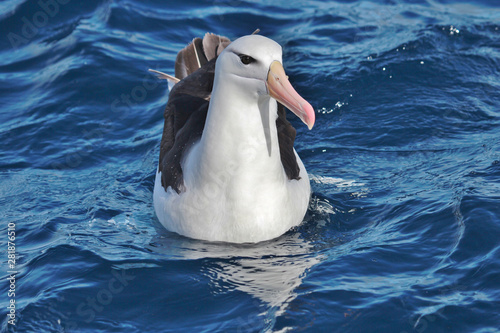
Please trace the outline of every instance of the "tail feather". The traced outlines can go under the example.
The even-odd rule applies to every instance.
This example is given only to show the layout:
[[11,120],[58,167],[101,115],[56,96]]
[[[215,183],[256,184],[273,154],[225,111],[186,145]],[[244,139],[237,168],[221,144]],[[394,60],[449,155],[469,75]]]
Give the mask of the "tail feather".
[[206,33],[203,39],[197,37],[187,46],[178,53],[175,65],[175,77],[182,79],[203,66],[206,63],[219,55],[230,42],[228,38],[216,35],[211,33]]
[[218,56],[231,42],[228,38],[210,33],[206,33],[203,39],[203,48],[205,55],[209,61],[214,58]]
[[168,83],[169,92],[170,91],[171,91],[174,85],[180,81],[181,80],[175,77],[157,70],[149,69],[150,72],[157,74],[158,78],[161,79],[166,79]]
[[176,59],[175,68],[175,76],[180,79],[182,79],[202,66],[206,62],[206,58],[203,53],[202,43],[202,39],[197,37],[192,42],[179,52]]

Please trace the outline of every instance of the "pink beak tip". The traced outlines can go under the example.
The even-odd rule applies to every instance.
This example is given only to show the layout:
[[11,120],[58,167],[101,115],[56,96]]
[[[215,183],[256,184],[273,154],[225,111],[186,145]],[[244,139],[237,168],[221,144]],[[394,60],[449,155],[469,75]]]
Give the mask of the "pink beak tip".
[[304,114],[304,121],[310,131],[312,129],[315,123],[315,113],[313,108],[307,101],[304,106],[303,104]]

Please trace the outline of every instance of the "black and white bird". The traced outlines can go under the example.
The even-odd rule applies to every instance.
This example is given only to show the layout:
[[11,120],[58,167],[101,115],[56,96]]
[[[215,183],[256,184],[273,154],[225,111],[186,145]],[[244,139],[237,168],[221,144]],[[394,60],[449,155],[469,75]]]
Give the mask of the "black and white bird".
[[165,120],[154,190],[154,206],[157,217],[166,229],[196,239],[242,243],[268,240],[279,236],[303,221],[310,199],[310,183],[305,167],[293,147],[296,131],[286,118],[284,105],[296,115],[311,129],[315,121],[313,107],[294,90],[285,74],[282,64],[282,47],[271,39],[255,34],[239,38],[232,42],[227,38],[207,33],[203,39],[197,38],[177,55],[174,77],[158,72],[162,76],[171,80],[175,84],[171,90],[164,115]]

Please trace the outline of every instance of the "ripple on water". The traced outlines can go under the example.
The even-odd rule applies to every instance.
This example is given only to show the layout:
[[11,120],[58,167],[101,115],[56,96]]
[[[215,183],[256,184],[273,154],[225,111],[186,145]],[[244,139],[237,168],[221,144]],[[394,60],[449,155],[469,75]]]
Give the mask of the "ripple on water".
[[[426,1],[377,2],[353,1],[214,1],[201,4],[190,0],[168,6],[159,1],[131,2],[91,1],[65,4],[16,49],[6,37],[0,41],[0,94],[4,112],[0,112],[0,210],[3,220],[17,223],[17,332],[25,332],[306,331],[360,332],[374,330],[393,332],[494,331],[500,326],[498,277],[500,273],[499,248],[499,111],[500,29],[494,1],[430,3]],[[310,173],[313,195],[304,223],[276,239],[256,244],[213,243],[189,239],[164,230],[154,216],[151,197],[168,88],[147,72],[148,67],[172,73],[176,52],[195,36],[211,31],[234,38],[258,29],[284,46],[284,65],[293,85],[317,109],[317,123],[311,132],[291,115],[290,120],[297,129],[296,147]],[[1,30],[22,35],[23,17],[30,21],[41,9],[39,2],[15,1],[0,2]],[[2,329],[9,327],[3,318]]]

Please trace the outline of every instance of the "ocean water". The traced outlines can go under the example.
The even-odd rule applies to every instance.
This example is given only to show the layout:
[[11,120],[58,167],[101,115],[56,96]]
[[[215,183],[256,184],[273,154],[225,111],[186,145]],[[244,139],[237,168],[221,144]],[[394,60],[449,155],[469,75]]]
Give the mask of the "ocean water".
[[[257,1],[62,0],[7,0],[0,2],[0,162],[1,332],[500,332],[500,5],[497,0]],[[310,174],[313,194],[305,222],[277,239],[252,245],[213,243],[189,239],[164,230],[154,215],[152,193],[168,86],[146,71],[150,68],[172,73],[176,53],[195,37],[210,31],[234,39],[257,29],[283,46],[284,65],[292,83],[317,111],[316,125],[310,132],[297,118],[289,117],[297,129],[296,148]],[[8,243],[8,231],[15,231],[14,247]],[[15,263],[7,260],[15,252]]]

